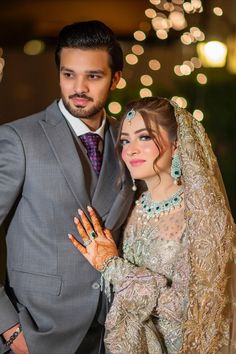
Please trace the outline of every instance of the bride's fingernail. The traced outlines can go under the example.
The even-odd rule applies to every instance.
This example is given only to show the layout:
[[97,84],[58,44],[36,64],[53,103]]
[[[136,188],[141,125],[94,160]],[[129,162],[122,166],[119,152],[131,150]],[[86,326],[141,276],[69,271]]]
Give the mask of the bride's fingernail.
[[74,223],[77,224],[78,224],[79,221],[77,217],[74,217]]
[[92,210],[91,206],[87,206],[88,211],[92,211],[93,209]]
[[80,209],[78,209],[78,214],[81,215],[83,214],[83,211]]

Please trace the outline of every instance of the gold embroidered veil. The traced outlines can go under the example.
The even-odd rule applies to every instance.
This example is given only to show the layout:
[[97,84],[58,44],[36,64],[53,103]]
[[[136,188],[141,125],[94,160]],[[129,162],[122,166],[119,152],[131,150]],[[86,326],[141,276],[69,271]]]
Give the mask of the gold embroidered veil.
[[189,259],[191,270],[189,290],[189,304],[186,322],[184,324],[184,336],[181,354],[236,354],[236,321],[235,317],[236,297],[236,265],[233,259],[235,247],[236,231],[234,222],[231,215],[223,182],[219,168],[209,140],[202,125],[185,110],[180,108],[171,102],[174,107],[176,119],[178,124],[178,149],[182,164],[186,207],[185,214],[189,236]]

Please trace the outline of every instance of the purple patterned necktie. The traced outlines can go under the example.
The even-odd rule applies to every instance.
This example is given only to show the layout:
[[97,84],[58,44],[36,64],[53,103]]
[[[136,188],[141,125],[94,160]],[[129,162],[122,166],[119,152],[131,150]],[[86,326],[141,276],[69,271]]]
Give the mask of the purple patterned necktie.
[[88,156],[95,171],[97,175],[99,175],[102,163],[102,155],[98,148],[99,143],[101,139],[101,138],[98,134],[92,133],[87,133],[85,134],[79,136],[79,137],[81,140],[87,151]]

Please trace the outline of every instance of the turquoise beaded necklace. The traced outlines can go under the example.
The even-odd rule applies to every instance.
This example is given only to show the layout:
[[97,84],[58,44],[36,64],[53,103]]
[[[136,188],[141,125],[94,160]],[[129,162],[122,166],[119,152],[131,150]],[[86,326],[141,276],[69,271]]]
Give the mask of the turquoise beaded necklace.
[[141,194],[140,200],[136,201],[136,205],[140,206],[140,210],[139,211],[145,218],[149,220],[149,219],[160,216],[162,214],[166,214],[170,212],[173,208],[180,207],[183,200],[183,188],[181,188],[169,198],[165,200],[158,202],[160,201],[153,201],[149,192],[145,192]]

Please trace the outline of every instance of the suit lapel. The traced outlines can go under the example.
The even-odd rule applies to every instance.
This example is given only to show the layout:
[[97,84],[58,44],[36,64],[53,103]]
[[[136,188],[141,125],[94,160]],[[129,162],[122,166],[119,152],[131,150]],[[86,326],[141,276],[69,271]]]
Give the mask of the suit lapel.
[[92,200],[92,204],[95,209],[102,218],[106,217],[106,221],[111,229],[117,227],[117,223],[123,223],[126,217],[133,199],[133,193],[131,189],[131,183],[128,177],[120,187],[118,184],[118,178],[120,175],[120,170],[118,162],[118,158],[115,152],[114,147],[117,135],[117,124],[112,123],[111,121],[105,133],[105,142],[103,156],[103,162],[96,189]]
[[103,161],[96,188],[92,199],[93,207],[98,211],[100,216],[103,217],[109,210],[118,192],[116,184],[119,173],[118,162],[114,149],[115,139],[115,128],[109,124],[106,129],[104,140]]
[[39,122],[46,135],[64,176],[72,193],[77,201],[79,207],[82,209],[86,206],[91,204],[89,196],[89,186],[91,185],[90,174],[88,172],[88,176],[84,176],[84,172],[90,168],[88,160],[85,158],[83,148],[76,149],[76,146],[74,142],[74,138],[63,116],[58,108],[57,104],[56,102],[47,108],[45,119]]

